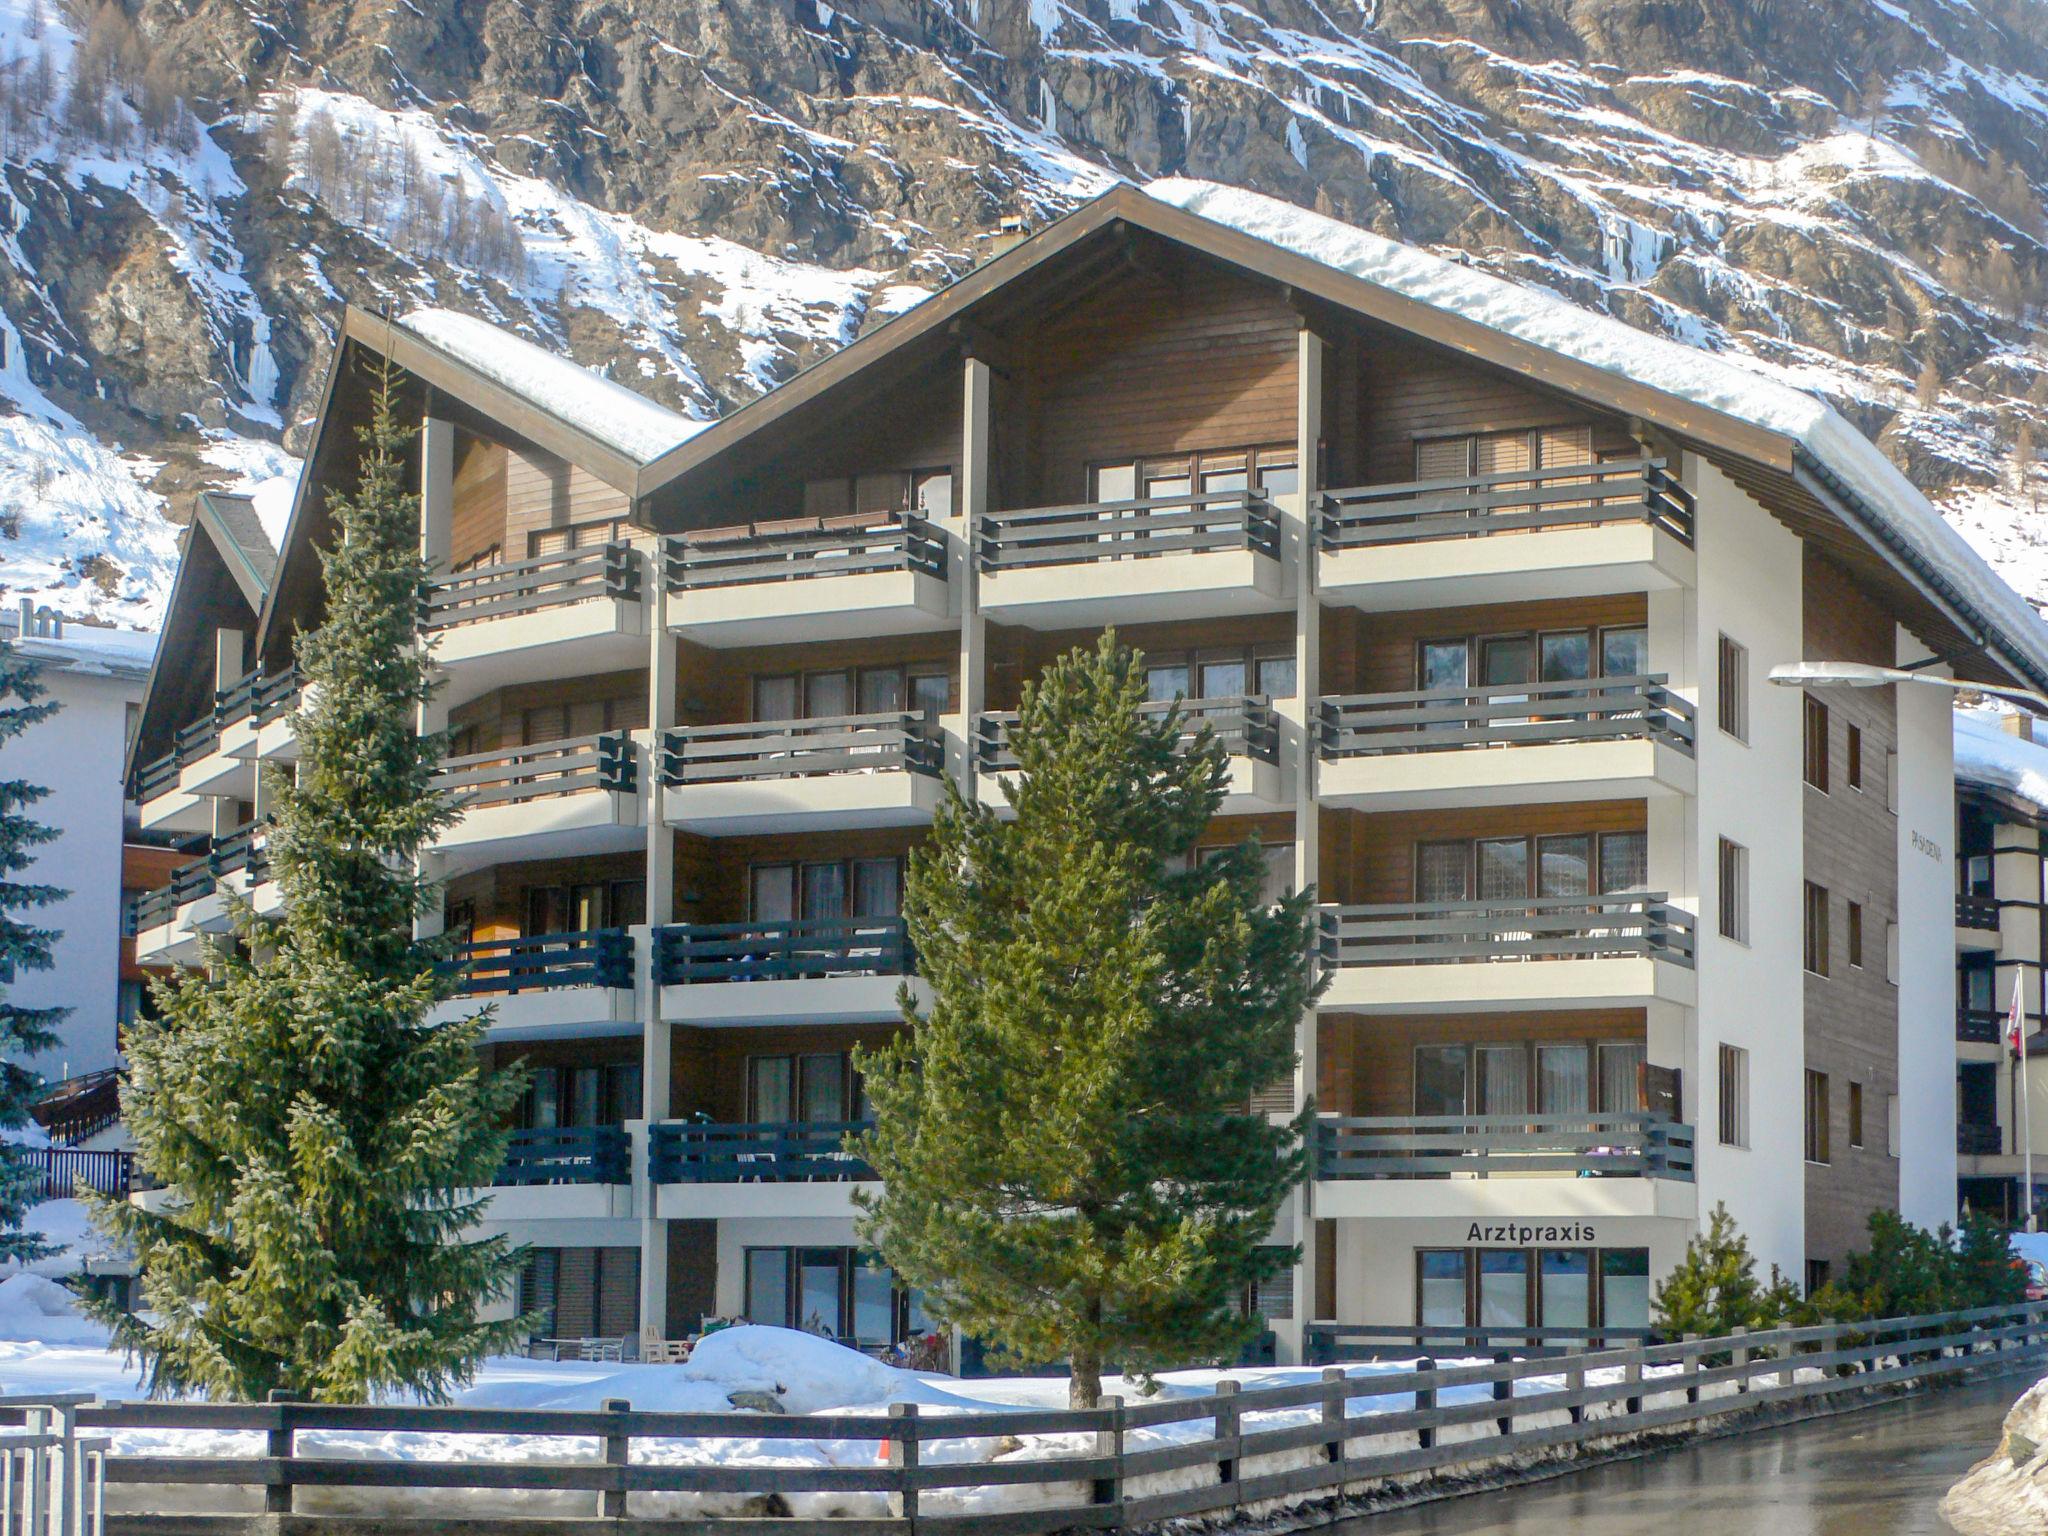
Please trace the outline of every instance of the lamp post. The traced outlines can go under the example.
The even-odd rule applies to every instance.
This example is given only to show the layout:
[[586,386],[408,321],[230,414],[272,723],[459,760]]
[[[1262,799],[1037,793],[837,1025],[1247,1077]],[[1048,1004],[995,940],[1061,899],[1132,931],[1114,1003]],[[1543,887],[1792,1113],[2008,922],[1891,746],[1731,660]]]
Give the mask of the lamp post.
[[[1771,668],[1769,679],[1773,684],[1797,688],[1871,688],[1897,684],[1916,683],[1960,691],[1971,691],[2018,701],[2038,715],[2048,715],[2048,695],[2022,687],[1964,682],[1909,669],[1851,662],[1819,660],[1788,663]],[[2023,975],[2016,975],[2013,1009],[2020,1022],[2015,1032],[2018,1063],[2017,1093],[2022,1124],[2024,1210],[2026,1231],[2037,1230],[2031,1160],[2030,1105],[2031,1098],[2024,1028]],[[2036,962],[2043,967],[2043,1006],[2048,1009],[2048,957]]]

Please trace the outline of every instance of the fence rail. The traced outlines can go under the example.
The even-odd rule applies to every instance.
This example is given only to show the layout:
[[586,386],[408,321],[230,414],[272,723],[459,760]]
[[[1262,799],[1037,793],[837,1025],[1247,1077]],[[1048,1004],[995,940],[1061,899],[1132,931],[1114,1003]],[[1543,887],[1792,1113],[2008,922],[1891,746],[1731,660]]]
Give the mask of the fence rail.
[[659,1122],[649,1128],[649,1174],[654,1183],[840,1182],[872,1179],[874,1175],[866,1164],[842,1149],[845,1138],[870,1127],[869,1121],[741,1123]]
[[463,995],[507,994],[574,986],[589,986],[620,989],[632,987],[633,939],[624,929],[615,928],[466,942],[456,946],[441,968],[459,975]]
[[1319,1117],[1316,1133],[1315,1178],[1354,1180],[1544,1175],[1665,1178],[1691,1181],[1694,1169],[1694,1128],[1643,1112],[1626,1113],[1375,1117]]
[[[115,1531],[152,1531],[149,1484],[184,1504],[204,1485],[258,1496],[269,1519],[292,1512],[297,1489],[352,1490],[357,1508],[372,1490],[477,1490],[519,1497],[541,1489],[589,1497],[588,1513],[617,1523],[664,1518],[647,1494],[777,1497],[830,1492],[845,1515],[777,1518],[783,1536],[1023,1536],[1079,1528],[1138,1528],[1177,1518],[1230,1514],[1262,1501],[1310,1501],[1369,1491],[1371,1484],[1511,1457],[1559,1455],[1584,1442],[1687,1427],[1741,1413],[1979,1373],[2036,1368],[2048,1345],[2048,1303],[1814,1327],[1450,1365],[1425,1356],[1407,1370],[1323,1371],[1318,1379],[1244,1392],[1225,1379],[1212,1394],[1073,1410],[1017,1409],[921,1416],[915,1403],[821,1420],[800,1415],[638,1411],[622,1399],[595,1411],[296,1404],[119,1403],[79,1406],[78,1426],[96,1433],[208,1430],[262,1433],[263,1455],[178,1455],[167,1436],[143,1453],[108,1456],[105,1480],[124,1491]],[[556,1444],[521,1461],[479,1459],[432,1440],[422,1460],[305,1452],[301,1435],[517,1436]],[[824,1435],[876,1449],[829,1465],[790,1457],[769,1465],[646,1453],[649,1441],[812,1440]],[[516,1505],[490,1519],[499,1532],[569,1530],[587,1520],[519,1514]],[[997,1453],[993,1442],[1056,1434],[1066,1441],[1040,1456]],[[322,1519],[350,1535],[390,1529],[381,1513]],[[974,1507],[999,1486],[1032,1490],[1007,1511]],[[984,1460],[963,1457],[961,1441],[980,1443]],[[684,1521],[695,1531],[716,1528],[706,1517]],[[267,1517],[241,1516],[253,1534]]]
[[498,1187],[553,1184],[578,1185],[615,1185],[631,1183],[628,1133],[620,1126],[524,1128],[513,1131],[504,1159],[493,1182]]
[[1690,702],[1671,692],[1660,674],[1331,697],[1320,700],[1317,743],[1324,759],[1376,754],[1644,739],[1665,742],[1690,755],[1694,744],[1694,708]]
[[[1248,695],[1141,704],[1139,713],[1159,717],[1178,707],[1182,721],[1181,748],[1191,745],[1205,725],[1232,756],[1247,756],[1270,764],[1278,762],[1279,740],[1278,714],[1265,696]],[[1009,741],[1009,731],[1019,718],[1016,711],[985,712],[977,717],[975,732],[977,771],[983,774],[1017,771],[1020,763]]]
[[670,591],[688,590],[895,571],[915,571],[942,580],[947,576],[945,537],[921,516],[896,513],[846,526],[707,530],[670,536],[664,544],[665,578]]
[[660,774],[663,784],[676,785],[901,770],[934,775],[942,771],[944,751],[935,722],[916,710],[883,712],[744,724],[693,726],[666,730],[661,737]]
[[447,758],[434,781],[434,787],[453,796],[461,808],[473,808],[598,790],[631,793],[637,782],[636,759],[630,734],[620,731]]
[[671,925],[656,929],[656,971],[660,985],[807,979],[852,975],[907,975],[914,969],[904,923],[900,916],[744,923]]
[[1304,1352],[1309,1363],[1318,1365],[1398,1359],[1407,1361],[1423,1355],[1487,1356],[1497,1361],[1556,1357],[1593,1350],[1639,1348],[1652,1343],[1653,1333],[1648,1327],[1604,1326],[1595,1328],[1426,1325],[1408,1326],[1316,1322],[1306,1325]]
[[421,595],[421,628],[430,632],[462,625],[601,599],[637,602],[642,596],[640,558],[631,545],[619,540],[520,560],[489,563],[432,581]]
[[1664,893],[1627,893],[1584,897],[1520,897],[1483,901],[1327,906],[1321,909],[1320,955],[1325,966],[1343,967],[1408,963],[1632,957],[1660,958],[1691,967],[1694,954],[1693,916],[1668,904]]
[[1042,566],[1077,564],[1181,554],[1247,550],[1278,559],[1279,523],[1275,507],[1257,491],[1236,491],[1093,503],[989,513],[979,519],[976,552],[979,570],[991,573]]
[[1319,546],[1326,552],[1372,546],[1632,522],[1646,523],[1692,545],[1695,503],[1690,492],[1667,472],[1662,459],[1640,459],[1335,490],[1323,494],[1317,520]]

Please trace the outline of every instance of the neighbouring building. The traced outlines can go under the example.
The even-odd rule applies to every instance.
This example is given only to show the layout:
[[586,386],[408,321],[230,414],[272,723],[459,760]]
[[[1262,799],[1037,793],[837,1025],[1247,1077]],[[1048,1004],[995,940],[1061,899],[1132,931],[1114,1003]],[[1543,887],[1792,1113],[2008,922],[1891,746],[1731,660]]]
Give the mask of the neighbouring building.
[[994,800],[1022,684],[1110,623],[1147,653],[1152,692],[1211,723],[1233,755],[1217,842],[1257,832],[1274,854],[1274,888],[1316,886],[1330,990],[1300,1028],[1301,1067],[1257,1100],[1277,1115],[1315,1098],[1318,1164],[1272,1236],[1303,1251],[1292,1277],[1253,1296],[1284,1359],[1327,1352],[1372,1326],[1639,1327],[1653,1280],[1724,1201],[1765,1263],[1817,1281],[1882,1205],[1932,1224],[1956,1209],[1952,759],[1948,701],[1934,688],[1813,696],[1765,685],[1772,666],[1805,658],[1923,664],[1966,679],[2048,684],[2048,632],[1869,443],[1820,402],[1731,364],[1259,196],[1182,181],[1110,192],[717,424],[692,423],[473,318],[344,316],[310,457],[267,593],[251,611],[219,570],[180,593],[135,750],[142,823],[207,833],[139,938],[144,961],[190,959],[230,883],[266,910],[261,763],[292,760],[292,636],[319,620],[329,497],[350,484],[375,359],[402,367],[433,587],[424,608],[462,814],[433,854],[472,997],[497,1001],[489,1051],[534,1073],[490,1221],[537,1251],[519,1297],[555,1336],[685,1337],[713,1313],[816,1328],[867,1346],[896,1342],[923,1323],[917,1300],[861,1261],[842,1135],[865,1114],[849,1048],[900,1028],[902,870],[949,778]]
[[10,999],[26,1007],[69,1007],[57,1047],[24,1063],[52,1081],[109,1070],[117,1063],[124,991],[121,891],[125,885],[123,761],[157,639],[151,633],[82,624],[23,602],[0,613],[0,635],[16,643],[19,654],[39,664],[39,680],[60,709],[7,743],[5,774],[48,789],[28,814],[61,834],[36,850],[34,861],[20,878],[57,887],[66,893],[58,902],[29,913],[27,921],[58,932],[51,968],[4,978]]

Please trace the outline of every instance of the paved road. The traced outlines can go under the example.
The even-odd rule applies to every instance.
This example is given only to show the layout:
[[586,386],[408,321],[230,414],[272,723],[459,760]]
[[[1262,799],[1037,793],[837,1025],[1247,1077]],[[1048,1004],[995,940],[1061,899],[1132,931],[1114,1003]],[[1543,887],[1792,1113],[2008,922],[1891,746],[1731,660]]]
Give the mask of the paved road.
[[1952,1530],[1935,1512],[1948,1487],[1993,1447],[2005,1412],[2029,1382],[2027,1377],[2010,1377],[1791,1427],[1714,1441],[1638,1460],[1609,1464],[1542,1483],[1451,1500],[1352,1521],[1335,1528],[1345,1536],[1688,1536],[1945,1536]]

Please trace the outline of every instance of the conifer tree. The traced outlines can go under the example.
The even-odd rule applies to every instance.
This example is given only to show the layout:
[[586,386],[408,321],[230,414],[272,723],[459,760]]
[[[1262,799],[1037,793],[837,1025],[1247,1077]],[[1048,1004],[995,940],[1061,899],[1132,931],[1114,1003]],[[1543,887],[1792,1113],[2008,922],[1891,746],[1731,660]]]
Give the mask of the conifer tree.
[[1753,1329],[1776,1325],[1790,1296],[1790,1288],[1774,1271],[1769,1286],[1758,1280],[1754,1256],[1724,1204],[1717,1203],[1710,1214],[1707,1231],[1694,1234],[1678,1264],[1659,1285],[1652,1303],[1658,1332],[1675,1339],[1691,1332],[1704,1336],[1726,1335],[1736,1326]]
[[[18,780],[0,779],[0,1130],[16,1130],[28,1124],[30,1105],[42,1082],[22,1061],[58,1044],[55,1031],[69,1010],[61,1007],[28,1008],[9,999],[4,984],[25,971],[50,969],[55,933],[32,925],[27,914],[62,898],[64,891],[18,878],[36,859],[35,848],[57,838],[57,831],[35,820],[27,809],[47,795],[47,788]],[[50,1245],[20,1229],[41,1173],[28,1165],[12,1142],[0,1141],[0,1258],[31,1260],[48,1254]],[[8,642],[0,639],[0,747],[58,709],[37,677],[39,668]]]
[[1295,1023],[1314,994],[1307,958],[1314,915],[1309,892],[1270,906],[1261,894],[1265,859],[1254,842],[1196,861],[1193,850],[1223,798],[1227,754],[1206,728],[1184,749],[1180,716],[1145,715],[1141,659],[1107,634],[1094,652],[1075,650],[1026,688],[1011,740],[1021,770],[1003,783],[1013,819],[948,791],[929,842],[910,856],[906,926],[934,1000],[923,1012],[904,994],[908,1034],[859,1060],[877,1123],[859,1148],[886,1185],[864,1203],[863,1234],[903,1279],[924,1289],[937,1315],[1026,1363],[1069,1361],[1071,1402],[1093,1405],[1106,1364],[1139,1371],[1233,1353],[1260,1325],[1239,1313],[1245,1287],[1292,1266],[1292,1250],[1263,1247],[1285,1193],[1302,1176],[1309,1112],[1280,1125],[1249,1109],[1251,1096],[1291,1070]]
[[395,417],[393,371],[379,371],[355,490],[332,496],[336,536],[322,556],[328,602],[322,624],[297,643],[307,694],[294,722],[301,754],[295,782],[274,774],[269,858],[282,895],[281,915],[261,922],[238,902],[235,941],[158,990],[161,1018],[133,1033],[124,1110],[143,1167],[176,1193],[163,1212],[101,1201],[98,1214],[137,1254],[144,1312],[129,1316],[102,1309],[120,1344],[141,1354],[152,1391],[253,1399],[279,1388],[315,1401],[357,1401],[393,1389],[439,1398],[469,1378],[479,1360],[516,1342],[526,1319],[484,1321],[480,1309],[511,1286],[524,1256],[501,1237],[466,1238],[483,1205],[466,1193],[489,1185],[506,1146],[505,1119],[522,1086],[514,1075],[486,1073],[479,1058],[485,1016],[432,1028],[427,1017],[455,988],[412,925],[438,894],[414,873],[417,854],[454,815],[431,783],[444,743],[415,729],[433,683],[415,641],[416,597],[425,574],[417,543],[418,500],[402,488],[409,431]]

